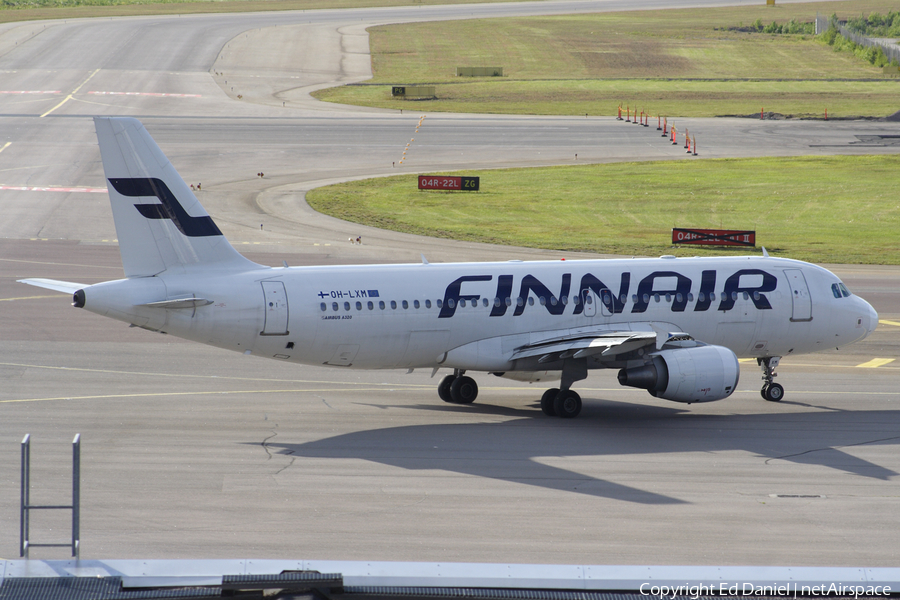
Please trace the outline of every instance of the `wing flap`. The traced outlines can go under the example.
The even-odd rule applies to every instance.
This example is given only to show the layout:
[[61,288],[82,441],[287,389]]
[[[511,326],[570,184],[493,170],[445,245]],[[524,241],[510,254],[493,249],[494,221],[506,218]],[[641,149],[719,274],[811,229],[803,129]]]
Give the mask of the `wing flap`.
[[568,358],[581,358],[599,354],[603,355],[620,354],[634,350],[638,348],[656,343],[657,333],[650,331],[645,332],[623,331],[591,334],[585,334],[545,340],[518,348],[511,356],[511,360],[539,357],[538,362],[542,364]]

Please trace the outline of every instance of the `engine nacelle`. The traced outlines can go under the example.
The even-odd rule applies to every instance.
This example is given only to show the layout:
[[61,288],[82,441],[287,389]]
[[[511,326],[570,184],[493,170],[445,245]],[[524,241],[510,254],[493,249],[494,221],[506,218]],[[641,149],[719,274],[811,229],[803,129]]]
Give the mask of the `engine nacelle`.
[[650,361],[642,366],[619,370],[618,379],[621,385],[646,389],[655,397],[686,403],[714,401],[729,397],[734,391],[739,381],[740,369],[737,357],[730,349],[721,346],[710,345],[691,348],[683,348],[659,351],[650,356]]

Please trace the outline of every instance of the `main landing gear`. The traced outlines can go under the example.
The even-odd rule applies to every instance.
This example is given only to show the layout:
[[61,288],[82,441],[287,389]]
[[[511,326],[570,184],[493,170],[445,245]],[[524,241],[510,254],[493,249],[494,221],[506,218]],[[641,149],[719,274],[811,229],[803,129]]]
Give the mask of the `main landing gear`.
[[580,413],[582,406],[582,401],[580,395],[571,390],[562,390],[558,388],[551,388],[542,394],[541,403],[541,408],[544,414],[551,416],[557,416],[565,418],[572,418],[576,416]]
[[464,375],[465,371],[460,369],[454,369],[453,374],[445,376],[438,385],[438,396],[447,403],[466,404],[470,404],[477,398],[478,392],[478,387],[474,379]]
[[760,393],[765,400],[772,402],[777,402],[781,401],[784,395],[784,388],[780,384],[774,383],[774,379],[778,374],[774,372],[780,361],[781,357],[765,357],[756,359],[763,372],[762,378],[764,383]]
[[564,418],[574,418],[579,414],[582,408],[582,401],[580,395],[570,389],[572,384],[587,377],[587,366],[586,359],[566,359],[562,371],[560,388],[551,388],[542,395],[541,406],[543,413],[549,416],[558,416]]

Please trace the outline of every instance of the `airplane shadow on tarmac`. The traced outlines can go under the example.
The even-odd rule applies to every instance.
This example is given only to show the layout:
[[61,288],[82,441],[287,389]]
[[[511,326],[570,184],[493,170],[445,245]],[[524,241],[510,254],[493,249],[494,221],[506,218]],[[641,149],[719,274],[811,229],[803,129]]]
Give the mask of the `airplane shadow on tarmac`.
[[360,431],[301,444],[266,443],[268,450],[294,457],[361,459],[410,470],[442,470],[551,489],[642,504],[681,504],[681,500],[541,463],[540,458],[590,456],[594,467],[606,458],[638,454],[744,451],[773,464],[783,461],[806,465],[819,465],[863,477],[888,480],[898,473],[847,453],[844,448],[872,444],[900,444],[900,435],[890,435],[900,430],[900,411],[876,411],[784,412],[748,415],[703,415],[676,407],[653,407],[608,401],[587,403],[580,417],[572,420],[545,417],[538,411],[480,404],[470,407],[423,405],[414,408],[425,410],[472,410],[476,413],[523,418],[497,423],[415,425]]

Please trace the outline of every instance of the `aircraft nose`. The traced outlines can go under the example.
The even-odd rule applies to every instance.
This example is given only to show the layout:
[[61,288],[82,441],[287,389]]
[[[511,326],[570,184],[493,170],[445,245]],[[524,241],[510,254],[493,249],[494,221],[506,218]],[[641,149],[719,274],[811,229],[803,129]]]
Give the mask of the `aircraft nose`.
[[878,315],[874,308],[866,301],[866,306],[868,309],[868,315],[867,313],[868,322],[866,326],[867,331],[866,338],[874,332],[878,325]]

